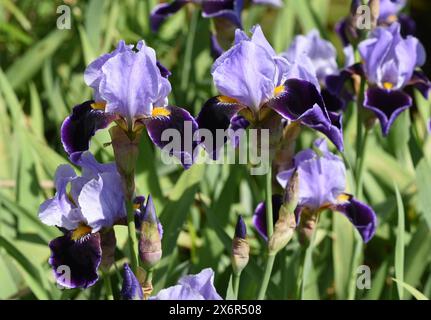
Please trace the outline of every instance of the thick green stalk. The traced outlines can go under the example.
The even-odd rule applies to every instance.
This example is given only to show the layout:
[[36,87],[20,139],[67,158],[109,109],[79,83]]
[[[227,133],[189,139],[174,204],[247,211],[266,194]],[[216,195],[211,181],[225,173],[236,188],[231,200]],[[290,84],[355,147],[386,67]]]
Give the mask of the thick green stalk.
[[127,217],[128,235],[128,239],[130,254],[130,261],[133,272],[136,274],[139,263],[138,262],[138,246],[137,241],[135,224],[134,211],[133,204],[131,200],[127,200]]
[[276,255],[275,253],[271,253],[273,254],[268,254],[268,256],[267,263],[265,268],[264,277],[262,281],[262,285],[259,292],[258,297],[259,300],[264,300],[265,296],[270,279],[275,259]]

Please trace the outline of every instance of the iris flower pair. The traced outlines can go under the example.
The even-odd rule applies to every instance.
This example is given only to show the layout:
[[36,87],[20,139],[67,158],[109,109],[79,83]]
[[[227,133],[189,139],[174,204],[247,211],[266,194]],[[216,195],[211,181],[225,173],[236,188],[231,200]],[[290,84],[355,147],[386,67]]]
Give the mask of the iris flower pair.
[[[85,71],[84,80],[93,90],[94,100],[87,101],[73,108],[72,113],[63,123],[61,130],[61,137],[64,148],[71,158],[77,159],[85,151],[89,149],[90,140],[97,130],[105,128],[113,121],[129,135],[139,133],[145,127],[151,139],[156,146],[163,148],[168,142],[161,139],[163,131],[170,128],[177,129],[180,134],[184,134],[184,124],[188,122],[193,133],[197,129],[197,125],[193,117],[185,109],[168,105],[167,98],[172,88],[167,78],[171,73],[157,61],[155,51],[142,41],[138,42],[135,48],[120,41],[113,52],[102,55],[90,64]],[[186,168],[192,164],[190,152],[179,150],[175,154],[182,162]]]
[[[238,127],[238,116],[247,121],[242,121],[241,125],[245,126],[249,125],[259,127],[269,118],[279,122],[283,119],[296,122],[321,132],[327,136],[336,146],[339,150],[343,150],[343,142],[341,130],[341,119],[337,115],[328,113],[322,96],[318,88],[319,84],[315,74],[315,68],[309,63],[303,63],[298,60],[290,62],[284,57],[277,55],[263,34],[261,27],[257,25],[253,28],[251,38],[240,29],[236,29],[234,45],[216,60],[211,71],[215,86],[221,94],[208,100],[204,105],[197,118],[198,127],[210,130],[214,137],[217,129],[225,130],[229,128]],[[206,145],[208,153],[216,154],[218,146],[210,151]],[[300,55],[304,60],[310,61],[305,55]]]
[[[301,224],[301,216],[315,217],[321,211],[327,209],[343,213],[350,221],[360,234],[364,242],[368,242],[374,235],[376,228],[376,215],[372,208],[345,192],[346,188],[346,171],[344,163],[340,158],[329,151],[324,140],[318,139],[315,143],[315,150],[309,149],[299,152],[294,158],[292,166],[287,170],[279,172],[277,176],[277,180],[284,189],[293,174],[297,170],[299,180],[298,201],[298,205],[295,211],[297,224]],[[261,202],[256,208],[253,218],[253,224],[260,235],[267,240],[266,215],[266,208],[265,203]],[[274,195],[272,199],[274,222],[278,221],[278,213],[282,203],[282,195]]]

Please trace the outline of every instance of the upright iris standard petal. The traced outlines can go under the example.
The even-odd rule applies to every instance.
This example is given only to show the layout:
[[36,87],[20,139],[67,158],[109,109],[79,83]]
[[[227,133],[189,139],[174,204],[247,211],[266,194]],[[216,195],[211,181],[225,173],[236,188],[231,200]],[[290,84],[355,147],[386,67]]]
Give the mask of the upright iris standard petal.
[[330,42],[325,40],[320,37],[319,31],[313,30],[306,35],[299,35],[295,37],[288,49],[284,55],[290,62],[294,62],[305,54],[311,61],[314,67],[318,79],[322,82],[324,81],[327,75],[338,73],[338,68],[336,60],[336,49]]
[[274,81],[277,70],[273,59],[264,48],[250,41],[242,41],[230,49],[219,58],[214,65],[212,70],[212,74],[215,85],[220,93],[225,96],[235,99],[240,103],[247,106],[256,112],[266,100],[272,97],[275,88]]
[[144,116],[150,116],[154,106],[160,107],[171,90],[170,82],[161,75],[160,69],[157,65],[156,55],[153,49],[140,42],[137,46],[138,52],[128,51],[117,54],[102,65],[103,78],[100,85],[100,93],[103,100],[106,101],[106,111],[120,115],[129,121]]
[[298,171],[299,179],[299,205],[306,206],[310,209],[316,210],[328,203],[335,203],[339,194],[343,193],[346,187],[346,176],[344,163],[340,158],[325,150],[326,146],[319,146],[322,152],[322,156],[304,150],[294,157],[294,168],[282,172],[277,175],[277,179],[281,186],[285,187],[295,169]]
[[[255,228],[259,235],[267,241],[268,239],[267,234],[266,211],[266,205],[264,202],[260,202],[257,206],[254,212],[253,219],[252,221]],[[273,218],[274,224],[278,220],[279,212],[280,208],[282,204],[283,197],[280,195],[273,195],[272,198]]]
[[50,241],[49,246],[51,250],[51,255],[49,259],[49,263],[52,267],[57,283],[67,288],[87,288],[93,285],[98,279],[97,270],[101,261],[102,255],[100,244],[100,236],[98,233],[90,234],[77,241],[73,240],[70,233]]
[[399,114],[411,106],[412,102],[411,97],[402,91],[398,90],[388,90],[382,89],[375,87],[367,89],[364,102],[364,107],[374,112],[378,118],[381,124],[383,134],[387,135],[392,124]]
[[156,300],[222,300],[221,296],[217,292],[213,284],[214,280],[214,271],[209,268],[202,270],[199,274],[193,275],[187,275],[183,277],[179,280],[177,285],[162,290],[154,297],[149,299]]
[[105,128],[115,119],[115,116],[98,109],[94,109],[94,101],[90,100],[74,107],[71,115],[66,118],[63,123],[61,129],[61,138],[64,149],[70,155],[74,153],[80,153],[89,149],[90,140],[97,130]]
[[[193,164],[194,158],[194,151],[196,150],[198,143],[198,138],[194,139],[195,133],[198,129],[198,125],[195,120],[188,111],[174,106],[168,106],[161,111],[161,115],[156,115],[144,120],[149,136],[155,145],[162,149],[168,146],[173,147],[168,150],[169,154],[177,157],[185,168],[189,168]],[[171,133],[175,137],[170,141]]]
[[337,204],[332,208],[343,213],[353,224],[360,234],[364,242],[366,243],[375,235],[377,221],[376,216],[373,210],[367,205],[359,201],[352,197],[348,201]]
[[121,293],[121,298],[124,300],[143,300],[144,297],[143,294],[142,288],[138,280],[134,274],[130,267],[127,263],[125,263],[123,269],[124,269],[123,274],[123,281]]
[[379,20],[381,21],[385,21],[392,16],[396,16],[404,7],[406,4],[406,0],[380,0],[379,13]]

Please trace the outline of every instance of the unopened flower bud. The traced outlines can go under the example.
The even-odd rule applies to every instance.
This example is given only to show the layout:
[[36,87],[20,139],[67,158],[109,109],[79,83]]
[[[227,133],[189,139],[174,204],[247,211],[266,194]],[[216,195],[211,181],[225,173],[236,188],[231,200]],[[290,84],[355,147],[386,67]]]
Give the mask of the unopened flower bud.
[[284,193],[283,199],[283,203],[285,207],[285,209],[282,213],[280,209],[280,214],[285,213],[285,214],[294,213],[295,210],[298,204],[299,198],[299,174],[297,169],[295,169],[290,178],[286,186]]
[[248,242],[246,238],[246,226],[242,216],[239,216],[238,219],[235,230],[235,234],[232,245],[232,252],[231,259],[233,271],[235,274],[239,274],[246,266],[249,260],[249,252],[250,250]]
[[134,180],[135,167],[139,151],[139,144],[141,133],[141,131],[134,132],[130,135],[121,127],[117,125],[109,129],[117,168],[122,178],[125,192],[127,199],[131,199],[133,195],[135,187]]
[[128,264],[124,264],[123,280],[123,284],[121,292],[121,298],[124,300],[143,300],[143,292],[141,286],[141,285],[133,272]]
[[161,243],[162,233],[161,226],[155,212],[155,208],[151,196],[149,196],[147,202],[142,218],[140,230],[139,253],[145,269],[148,270],[152,269],[160,260],[162,255],[162,248]]
[[282,205],[279,212],[279,218],[274,226],[274,232],[270,238],[268,244],[269,254],[275,254],[279,251],[283,249],[290,241],[293,237],[296,226],[296,220],[294,212],[288,212],[288,206]]
[[100,263],[101,268],[107,271],[108,271],[115,261],[115,257],[116,239],[114,229],[111,228],[111,229],[105,232],[101,233],[101,242],[102,256],[101,265]]

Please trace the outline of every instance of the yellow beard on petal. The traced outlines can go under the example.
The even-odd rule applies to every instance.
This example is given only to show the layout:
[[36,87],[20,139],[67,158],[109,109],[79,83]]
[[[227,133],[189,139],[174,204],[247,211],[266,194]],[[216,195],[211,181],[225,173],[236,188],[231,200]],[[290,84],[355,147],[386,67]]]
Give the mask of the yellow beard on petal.
[[106,102],[101,101],[99,102],[95,102],[91,104],[91,107],[96,110],[100,110],[104,111],[106,106]]
[[274,96],[277,96],[282,93],[285,89],[284,85],[279,85],[281,86],[277,86],[274,90]]
[[384,82],[383,85],[384,88],[388,90],[392,89],[394,86],[391,82]]
[[72,232],[71,239],[75,241],[79,240],[92,232],[92,228],[84,224],[81,224]]
[[163,107],[156,107],[152,109],[151,117],[159,117],[161,116],[166,117],[170,115],[172,113],[169,110]]
[[236,99],[226,96],[218,96],[217,98],[220,103],[233,104],[238,104],[238,101]]
[[352,196],[346,193],[343,193],[338,196],[337,197],[337,202],[342,203],[349,202],[352,197]]

